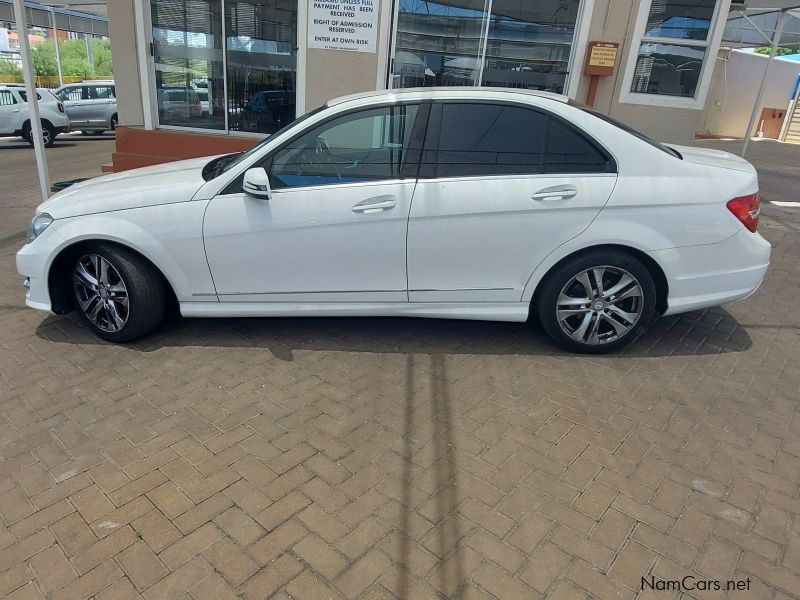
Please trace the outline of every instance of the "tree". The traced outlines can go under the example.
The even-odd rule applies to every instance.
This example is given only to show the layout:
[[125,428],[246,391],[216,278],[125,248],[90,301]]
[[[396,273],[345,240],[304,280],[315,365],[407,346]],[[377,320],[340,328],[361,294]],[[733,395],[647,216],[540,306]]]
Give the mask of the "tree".
[[[782,56],[791,55],[795,54],[800,53],[800,49],[782,47],[778,47],[776,51],[776,56]],[[760,47],[755,50],[756,53],[767,55],[771,55],[771,47],[767,46],[763,46],[765,47]]]
[[5,59],[0,59],[0,76],[5,76],[22,77],[22,71],[20,67],[17,62]]
[[[110,40],[92,39],[91,41],[93,64],[88,63],[86,41],[81,39],[59,41],[59,49],[63,76],[69,76],[87,78],[114,76],[111,60]],[[32,57],[36,74],[42,76],[58,76],[58,68],[54,40],[49,40],[32,46]]]

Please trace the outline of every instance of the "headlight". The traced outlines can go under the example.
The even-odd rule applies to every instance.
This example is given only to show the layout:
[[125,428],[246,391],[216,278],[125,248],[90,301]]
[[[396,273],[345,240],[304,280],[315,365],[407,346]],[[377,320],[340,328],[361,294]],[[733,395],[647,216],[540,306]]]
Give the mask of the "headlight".
[[27,243],[30,243],[36,239],[54,220],[48,213],[39,213],[34,216],[30,224],[27,235]]

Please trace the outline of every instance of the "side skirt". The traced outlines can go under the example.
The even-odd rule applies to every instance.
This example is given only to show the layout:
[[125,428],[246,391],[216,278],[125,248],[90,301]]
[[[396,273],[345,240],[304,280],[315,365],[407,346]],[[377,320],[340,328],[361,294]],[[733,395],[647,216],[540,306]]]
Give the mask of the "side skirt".
[[526,322],[528,315],[528,304],[524,303],[348,303],[267,303],[245,302],[180,302],[181,314],[185,317],[342,317],[350,316],[413,317],[518,322]]

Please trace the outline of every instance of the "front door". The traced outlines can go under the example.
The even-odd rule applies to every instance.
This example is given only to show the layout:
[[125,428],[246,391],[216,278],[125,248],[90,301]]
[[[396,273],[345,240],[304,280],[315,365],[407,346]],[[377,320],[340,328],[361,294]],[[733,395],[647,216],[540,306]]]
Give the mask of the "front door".
[[[412,155],[412,139],[422,141],[426,108],[414,103],[361,110],[315,125],[269,155],[261,164],[268,171],[273,192],[269,201],[243,194],[239,182],[211,201],[204,220],[204,236],[208,260],[220,301],[233,302],[407,302],[406,251],[407,223],[415,184],[416,166],[409,171],[406,154]],[[423,128],[415,130],[415,120]]]
[[544,112],[515,105],[456,103],[434,105],[422,167],[409,220],[408,251],[409,298],[411,302],[520,302],[526,284],[534,269],[549,253],[584,230],[609,199],[616,181],[614,162],[588,138],[568,124]]
[[70,87],[65,89],[60,96],[62,100],[72,128],[77,129],[83,126],[89,125],[88,114],[91,112],[89,94],[89,88],[85,86],[79,87]]
[[110,85],[104,85],[102,86],[91,86],[88,88],[89,94],[89,99],[85,106],[86,113],[85,117],[87,122],[92,125],[107,125],[110,121],[110,117],[114,110],[112,107],[117,103],[114,94],[114,88]]

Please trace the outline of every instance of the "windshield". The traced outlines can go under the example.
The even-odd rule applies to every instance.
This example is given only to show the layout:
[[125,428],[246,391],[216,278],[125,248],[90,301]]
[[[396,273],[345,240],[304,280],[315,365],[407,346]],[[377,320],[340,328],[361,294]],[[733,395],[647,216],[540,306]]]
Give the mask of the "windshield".
[[681,153],[665,145],[655,141],[640,132],[625,124],[605,114],[584,106],[577,104],[573,104],[582,110],[632,135],[654,147],[676,158],[682,159]]
[[214,159],[205,166],[203,170],[203,176],[206,181],[213,179],[228,171],[257,153],[276,136],[299,124],[327,107],[324,105],[303,115],[286,125],[264,139],[251,149],[245,152],[228,155]]

